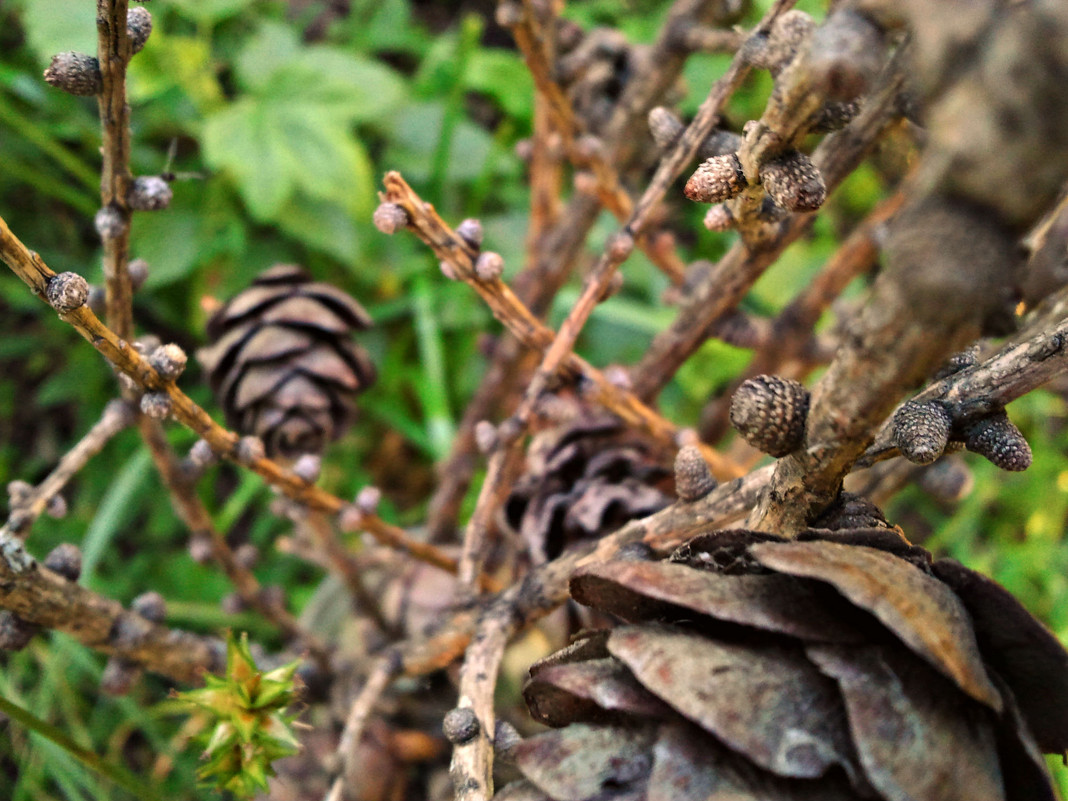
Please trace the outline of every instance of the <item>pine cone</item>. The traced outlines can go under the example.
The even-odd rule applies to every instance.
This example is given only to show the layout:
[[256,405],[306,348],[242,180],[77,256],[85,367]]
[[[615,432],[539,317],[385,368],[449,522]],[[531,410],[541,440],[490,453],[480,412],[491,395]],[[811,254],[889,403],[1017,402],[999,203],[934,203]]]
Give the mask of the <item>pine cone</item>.
[[213,344],[197,353],[230,425],[242,433],[262,438],[268,455],[289,458],[322,451],[327,443],[343,434],[354,413],[353,397],[375,381],[375,369],[366,352],[350,341],[350,332],[371,327],[371,318],[354,299],[331,285],[314,281],[302,268],[292,265],[275,265],[259,275],[251,286],[227,302],[209,321],[207,329]]
[[574,599],[627,621],[611,631],[593,632],[533,666],[524,693],[535,718],[557,729],[525,740],[513,751],[526,780],[503,790],[501,798],[554,799],[784,799],[874,799],[926,801],[1055,799],[1040,751],[1063,752],[1068,746],[1068,652],[999,585],[951,560],[932,561],[929,553],[908,543],[897,528],[810,530],[791,542],[769,534],[738,530],[717,532],[691,540],[665,562],[620,561],[584,567],[571,580]]
[[504,522],[523,537],[537,559],[552,560],[573,542],[599,538],[633,519],[649,515],[672,502],[671,455],[659,454],[651,443],[628,431],[618,419],[608,415],[583,412],[574,421],[556,426],[536,435],[530,447],[525,472],[517,481],[504,506]]

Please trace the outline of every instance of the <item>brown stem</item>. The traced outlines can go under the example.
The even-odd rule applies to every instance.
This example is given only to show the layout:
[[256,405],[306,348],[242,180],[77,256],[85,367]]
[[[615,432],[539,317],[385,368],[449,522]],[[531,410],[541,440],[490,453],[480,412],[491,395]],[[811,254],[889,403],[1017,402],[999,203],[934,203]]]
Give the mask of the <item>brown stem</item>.
[[132,179],[129,168],[131,147],[129,109],[126,96],[126,69],[132,54],[131,44],[127,32],[128,0],[97,0],[98,56],[102,80],[102,89],[98,97],[99,114],[102,126],[102,157],[101,194],[102,207],[117,218],[115,224],[101,227],[106,295],[106,319],[109,325],[122,339],[130,339],[133,332],[132,309],[132,287],[127,268],[128,261],[130,213],[126,200]]
[[[59,313],[60,318],[69,324],[102,355],[144,389],[167,394],[171,401],[172,416],[207,441],[215,452],[254,471],[292,500],[314,509],[332,514],[338,514],[348,504],[335,495],[308,483],[273,460],[262,456],[242,463],[236,453],[239,437],[214,421],[207,412],[193,401],[172,382],[164,379],[136,349],[101,322],[85,304],[72,310]],[[37,254],[29,251],[0,217],[0,258],[40,297],[45,298],[49,283],[56,275]],[[403,530],[373,515],[363,515],[361,527],[381,542],[454,574],[458,563],[435,547],[413,539]],[[487,587],[492,588],[494,583],[487,580]]]
[[[421,199],[397,172],[389,172],[384,179],[386,190],[384,200],[401,206],[408,213],[409,227],[432,248],[439,259],[450,264],[458,277],[477,291],[487,303],[496,317],[523,343],[544,353],[551,347],[555,338],[552,331],[537,319],[501,279],[481,280],[474,271],[474,254],[468,245],[437,215],[432,206]],[[591,400],[601,404],[628,423],[646,431],[657,440],[674,445],[679,429],[629,393],[612,383],[601,372],[573,353],[568,353],[562,360],[562,368],[573,378],[584,378],[592,385]],[[729,478],[742,474],[738,468],[712,449],[705,447],[702,452],[714,473],[721,477]]]
[[65,453],[51,473],[24,499],[14,505],[6,525],[7,530],[24,538],[35,520],[46,511],[50,501],[60,493],[66,485],[112,438],[131,424],[135,418],[135,411],[124,401],[116,400],[107,405],[102,416],[74,447]]
[[[147,669],[183,683],[199,683],[204,672],[218,672],[224,665],[223,647],[220,642],[152,623],[125,609],[117,602],[101,596],[38,564],[25,550],[18,539],[0,533],[0,605],[30,624],[67,633],[86,646],[139,664]],[[126,618],[136,619],[137,638],[129,638],[116,636]]]

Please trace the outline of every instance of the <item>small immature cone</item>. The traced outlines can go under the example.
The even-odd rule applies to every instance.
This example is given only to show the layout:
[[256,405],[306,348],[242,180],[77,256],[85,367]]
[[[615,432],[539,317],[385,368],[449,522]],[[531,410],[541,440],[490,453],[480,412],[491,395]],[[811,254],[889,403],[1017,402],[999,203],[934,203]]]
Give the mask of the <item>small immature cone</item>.
[[391,235],[404,228],[409,223],[408,215],[404,208],[394,203],[382,203],[376,209],[373,215],[373,222],[376,228],[384,234]]
[[103,693],[110,696],[120,696],[128,693],[141,675],[141,670],[136,664],[122,658],[113,656],[107,660],[101,679],[100,689]]
[[149,357],[149,362],[162,378],[168,381],[174,381],[182,374],[187,363],[187,356],[182,348],[176,344],[170,343],[156,348]]
[[832,13],[814,33],[805,66],[811,79],[819,90],[831,101],[853,100],[867,90],[882,66],[885,49],[883,32],[866,17],[846,8]]
[[748,186],[739,157],[734,153],[711,158],[702,163],[686,183],[684,190],[686,197],[696,202],[720,203],[737,195]]
[[674,466],[676,493],[681,501],[692,502],[706,496],[716,487],[717,483],[706,461],[697,447],[690,445],[680,449],[675,459]]
[[140,405],[141,411],[147,416],[153,419],[161,420],[167,418],[173,412],[173,406],[171,398],[164,392],[148,392],[141,396]]
[[892,422],[892,439],[904,458],[913,463],[923,465],[932,463],[941,456],[948,442],[952,423],[951,416],[943,404],[937,401],[923,402],[908,401],[895,412]]
[[781,457],[802,447],[810,396],[807,389],[797,381],[766,375],[761,375],[747,380],[741,384],[731,400],[730,419],[732,424],[749,444],[764,452],[776,457]]
[[457,744],[468,742],[476,737],[480,730],[480,724],[473,710],[469,707],[457,707],[446,713],[443,720],[442,729],[446,738],[450,743]]
[[6,610],[0,610],[0,651],[19,651],[26,647],[34,636],[39,632],[39,628]]
[[50,65],[44,72],[44,80],[52,86],[77,96],[90,96],[99,94],[102,88],[102,78],[98,58],[87,54],[74,52],[64,52],[53,56]]
[[153,24],[150,12],[142,6],[136,6],[128,9],[127,18],[127,33],[131,43],[131,51],[134,55],[142,50],[152,31]]
[[47,556],[44,561],[45,566],[72,582],[77,581],[80,575],[82,567],[82,554],[80,549],[72,543],[63,543],[54,548]]
[[131,209],[139,211],[155,211],[164,209],[168,207],[173,197],[173,191],[167,181],[159,176],[138,176],[132,183],[127,199],[128,204]]
[[497,427],[487,420],[481,420],[476,423],[474,430],[474,434],[476,445],[480,453],[484,455],[488,455],[497,447],[498,441]]
[[148,620],[157,623],[163,623],[166,617],[166,601],[160,593],[152,591],[139,594],[131,603],[131,610]]
[[779,16],[775,21],[763,45],[749,54],[749,62],[754,66],[767,69],[774,75],[778,75],[794,58],[812,35],[816,27],[815,23],[811,17],[803,11],[791,10]]
[[726,204],[721,203],[712,206],[706,213],[704,218],[703,223],[708,230],[715,232],[725,232],[734,227],[735,221],[732,213]]
[[63,313],[72,311],[84,305],[88,299],[89,289],[88,284],[82,276],[72,272],[66,272],[53,276],[48,282],[46,290],[46,296],[49,303],[57,312]]
[[127,228],[128,222],[120,210],[110,205],[101,208],[94,217],[94,227],[102,240],[117,238],[123,234]]
[[817,133],[825,133],[839,130],[843,128],[856,117],[860,110],[860,102],[853,100],[848,101],[831,101],[825,104],[816,114],[810,123],[810,131]]
[[499,279],[503,272],[504,265],[503,258],[496,252],[488,251],[479,255],[474,266],[475,272],[479,280],[485,282],[490,282]]
[[468,218],[461,221],[456,229],[456,233],[473,249],[477,251],[481,249],[484,234],[482,225],[479,219],[473,218]]
[[673,146],[685,128],[680,118],[673,111],[661,106],[650,109],[647,119],[649,129],[654,141],[659,149],[666,150]]
[[1032,460],[1031,448],[1018,428],[1010,421],[1005,412],[1002,411],[981,419],[970,425],[965,432],[965,445],[968,450],[983,456],[1001,469],[1014,472],[1026,470],[1031,464]]
[[322,464],[321,456],[314,454],[304,454],[297,459],[292,468],[294,473],[303,481],[310,484],[318,480],[321,472]]
[[781,207],[794,212],[809,212],[817,210],[826,199],[827,189],[821,174],[808,156],[797,151],[790,151],[760,166],[761,181],[770,197]]

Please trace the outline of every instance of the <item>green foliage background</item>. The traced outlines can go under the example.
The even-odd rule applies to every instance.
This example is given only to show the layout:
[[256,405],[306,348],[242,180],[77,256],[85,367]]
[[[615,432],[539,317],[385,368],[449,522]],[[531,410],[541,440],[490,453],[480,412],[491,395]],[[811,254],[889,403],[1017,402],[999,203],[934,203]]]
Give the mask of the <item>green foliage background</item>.
[[[471,4],[360,0],[314,44],[300,36],[322,6],[261,0],[153,0],[154,32],[130,69],[135,173],[178,172],[171,209],[134,218],[132,253],[151,264],[151,277],[134,302],[138,327],[193,351],[203,338],[204,296],[224,299],[273,262],[298,262],[362,299],[378,325],[362,339],[379,366],[380,382],[361,399],[361,423],[329,454],[323,484],[344,497],[373,482],[385,489],[385,516],[407,526],[421,521],[434,460],[442,456],[483,367],[479,338],[499,328],[471,291],[442,277],[432,256],[413,236],[382,237],[370,224],[378,177],[396,168],[450,220],[479,216],[489,246],[503,254],[509,275],[522,261],[528,191],[514,145],[531,130],[532,82],[501,32]],[[40,77],[53,52],[95,49],[95,8],[91,0],[7,0],[0,16],[0,215],[54,270],[75,270],[98,282],[101,258],[91,219],[98,206],[99,134],[95,102],[54,91]],[[1036,463],[1025,475],[1007,475],[970,456],[976,488],[957,509],[942,508],[916,490],[906,490],[889,511],[916,537],[930,533],[928,544],[996,577],[1068,641],[1068,547],[1063,539],[1068,496],[1064,400],[1052,393],[1035,393],[1009,410],[1032,441]],[[150,588],[169,598],[169,623],[212,632],[233,625],[270,645],[272,632],[254,618],[223,614],[217,602],[230,590],[219,571],[195,564],[136,433],[126,432],[73,482],[66,519],[38,521],[28,545],[39,556],[61,541],[80,542],[86,556],[83,583],[125,603]],[[0,273],[0,485],[16,478],[38,481],[99,415],[115,384],[103,362],[13,276]],[[51,635],[16,655],[0,655],[0,694],[67,731],[75,741],[150,777],[158,754],[178,761],[160,782],[171,799],[194,798],[194,756],[176,751],[177,720],[160,700],[163,684],[150,678],[127,697],[109,698],[96,692],[103,660],[62,635]],[[285,526],[264,511],[270,495],[257,477],[220,467],[201,484],[205,501],[233,542],[254,541],[267,556],[257,572],[263,583],[283,585],[297,610],[321,578],[316,571],[269,548]],[[9,722],[0,726],[0,798],[23,799],[125,798],[123,792],[67,757],[51,742]],[[666,280],[637,254],[627,263],[625,291],[596,311],[579,348],[597,364],[634,361],[674,314],[658,300]],[[834,197],[809,239],[794,245],[753,290],[747,307],[764,313],[781,307],[833,251],[837,232],[877,201],[883,190],[875,173],[861,168]],[[662,398],[667,415],[693,425],[705,400],[745,366],[749,353],[711,341],[687,364]],[[650,41],[668,6],[663,0],[590,0],[570,4],[567,13],[584,25],[617,25],[636,41]],[[699,208],[675,202],[691,258],[716,258],[728,242],[702,229]],[[700,56],[690,60],[683,111],[692,111],[727,63],[724,57]],[[770,86],[766,76],[755,76],[732,102],[729,117],[737,122],[759,115]],[[212,403],[192,366],[182,386],[210,410]],[[594,250],[615,227],[606,217],[588,244]],[[576,284],[560,294],[553,320],[576,298]],[[188,447],[192,435],[172,426],[175,445]]]

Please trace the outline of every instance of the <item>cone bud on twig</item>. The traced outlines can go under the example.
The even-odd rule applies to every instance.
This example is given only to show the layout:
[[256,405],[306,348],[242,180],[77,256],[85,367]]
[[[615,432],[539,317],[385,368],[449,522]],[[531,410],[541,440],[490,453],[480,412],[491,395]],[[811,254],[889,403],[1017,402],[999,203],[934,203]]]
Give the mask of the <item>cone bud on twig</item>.
[[1014,472],[1026,470],[1031,464],[1032,458],[1031,448],[1021,432],[1009,419],[1003,410],[970,424],[965,432],[965,445],[968,450],[983,456],[1001,469]]
[[498,436],[496,426],[487,420],[481,420],[476,423],[474,430],[474,436],[477,448],[481,454],[486,455],[490,454],[497,446],[498,442]]
[[604,302],[617,294],[622,288],[624,284],[624,278],[621,272],[617,270],[612,275],[598,298],[598,302]]
[[175,381],[183,372],[187,363],[187,355],[181,347],[173,343],[168,343],[155,348],[151,353],[148,360],[150,364],[165,381]]
[[206,564],[210,563],[213,557],[213,549],[210,537],[203,535],[194,535],[190,540],[188,549],[190,557],[193,561],[199,564]]
[[128,9],[127,18],[127,34],[130,40],[132,54],[136,54],[142,50],[153,29],[153,24],[150,12],[142,7],[133,7]]
[[503,273],[504,263],[503,259],[498,252],[487,251],[479,255],[475,263],[474,268],[477,277],[480,281],[487,282],[491,282],[500,278]]
[[391,235],[404,228],[409,223],[409,218],[405,209],[397,203],[384,202],[379,205],[373,214],[373,222],[376,228],[384,234]]
[[727,205],[723,203],[719,203],[710,207],[704,216],[703,223],[706,229],[715,232],[725,232],[730,230],[735,226],[735,221],[732,213]]
[[632,234],[625,230],[613,234],[607,245],[606,251],[611,259],[617,263],[621,263],[629,257],[633,251],[635,246],[635,239]]
[[10,507],[15,508],[21,506],[25,503],[32,497],[34,490],[33,485],[21,479],[17,479],[8,483],[6,489]]
[[36,634],[39,633],[39,627],[20,618],[8,610],[0,610],[0,650],[11,651],[19,651],[25,648]]
[[460,276],[453,265],[447,261],[441,261],[438,265],[443,276],[449,280],[453,281],[460,280]]
[[675,459],[674,466],[676,493],[681,501],[688,502],[693,502],[708,495],[718,485],[706,461],[697,446],[690,445],[680,449]]
[[120,657],[113,656],[108,659],[101,677],[100,688],[103,693],[110,696],[121,696],[129,693],[133,686],[140,677],[141,669],[134,663]]
[[101,208],[94,216],[94,225],[95,229],[102,240],[113,239],[123,235],[127,229],[128,223],[121,211],[113,206],[109,205]]
[[979,354],[980,350],[979,345],[975,344],[966,349],[952,355],[942,366],[937,372],[934,377],[935,380],[940,380],[973,366],[979,363]]
[[354,503],[361,513],[368,516],[377,515],[379,506],[382,498],[382,492],[377,486],[368,486],[361,488],[357,494]]
[[922,465],[930,464],[941,456],[948,442],[953,421],[948,411],[942,403],[937,401],[922,402],[908,401],[900,406],[894,415],[891,423],[892,441],[908,461]]
[[688,180],[684,189],[685,197],[697,202],[717,203],[730,199],[744,190],[748,185],[739,159],[736,152],[711,158],[703,162]]
[[147,392],[141,396],[140,405],[141,411],[147,416],[153,419],[162,420],[170,416],[173,410],[173,403],[169,395],[164,392]]
[[166,601],[160,593],[154,591],[150,591],[141,594],[134,599],[131,604],[131,609],[138,614],[150,621],[157,623],[161,623],[165,620],[166,614]]
[[300,456],[293,465],[293,472],[305,483],[312,484],[316,482],[320,476],[322,467],[322,458],[317,454],[313,454],[307,453]]
[[797,55],[816,29],[816,24],[807,13],[797,10],[792,10],[784,13],[775,20],[767,37],[763,41],[757,40],[746,55],[750,64],[756,67],[768,69],[774,75],[778,75]]
[[127,198],[127,202],[130,208],[137,211],[157,211],[167,208],[173,198],[173,191],[168,181],[160,176],[138,176],[132,182]]
[[854,99],[847,101],[831,101],[827,103],[815,114],[810,123],[810,131],[817,133],[824,133],[836,131],[843,128],[856,117],[860,110],[860,103]]
[[482,245],[484,233],[481,221],[476,218],[466,218],[460,222],[456,229],[457,235],[476,252],[480,250]]
[[79,547],[71,543],[62,543],[51,550],[44,560],[44,566],[73,582],[77,581],[80,576],[82,568],[82,553]]
[[246,570],[250,570],[258,563],[260,556],[260,551],[253,543],[244,543],[234,550],[234,560],[238,567]]
[[762,165],[760,169],[761,181],[769,195],[778,206],[793,212],[811,212],[819,208],[826,199],[827,190],[822,175],[808,156],[797,151],[790,151]]
[[57,494],[50,497],[46,504],[45,513],[50,517],[54,519],[62,519],[67,515],[68,507],[66,500],[62,494]]
[[764,452],[776,457],[784,456],[802,446],[810,396],[808,390],[797,381],[768,375],[762,375],[747,380],[740,385],[731,400],[730,419],[732,424],[749,444]]
[[960,501],[970,493],[974,487],[974,476],[966,463],[958,456],[952,456],[941,460],[919,472],[916,482],[920,489],[943,503],[953,504]]
[[832,101],[852,100],[866,91],[882,67],[885,48],[883,32],[866,17],[851,10],[839,10],[832,13],[813,33],[812,43],[805,67],[817,90]]
[[84,305],[88,298],[89,289],[87,281],[81,276],[72,272],[63,272],[52,277],[48,282],[46,289],[46,296],[49,303],[57,312],[64,313],[72,311]]
[[190,449],[188,457],[193,466],[201,470],[218,462],[219,456],[205,439],[198,439]]
[[480,724],[473,710],[469,707],[457,707],[446,713],[443,720],[442,729],[447,740],[455,745],[468,742],[477,737],[480,731]]
[[244,465],[248,465],[260,459],[265,457],[266,453],[265,447],[262,439],[255,436],[244,436],[239,439],[235,449],[235,457],[238,462]]
[[629,391],[633,389],[633,382],[629,371],[626,367],[616,364],[605,366],[603,374],[609,384],[625,391]]
[[681,119],[671,110],[661,105],[650,110],[647,121],[651,136],[659,149],[666,150],[674,145],[685,128]]
[[142,287],[147,279],[149,272],[149,265],[146,260],[138,258],[130,261],[127,267],[127,270],[133,290],[136,291]]
[[64,52],[53,56],[50,65],[44,72],[44,80],[52,86],[77,96],[89,96],[99,94],[102,89],[102,78],[98,58],[87,54],[74,52]]
[[361,510],[354,504],[346,504],[338,513],[337,521],[339,529],[344,533],[355,533],[362,530],[365,516]]

